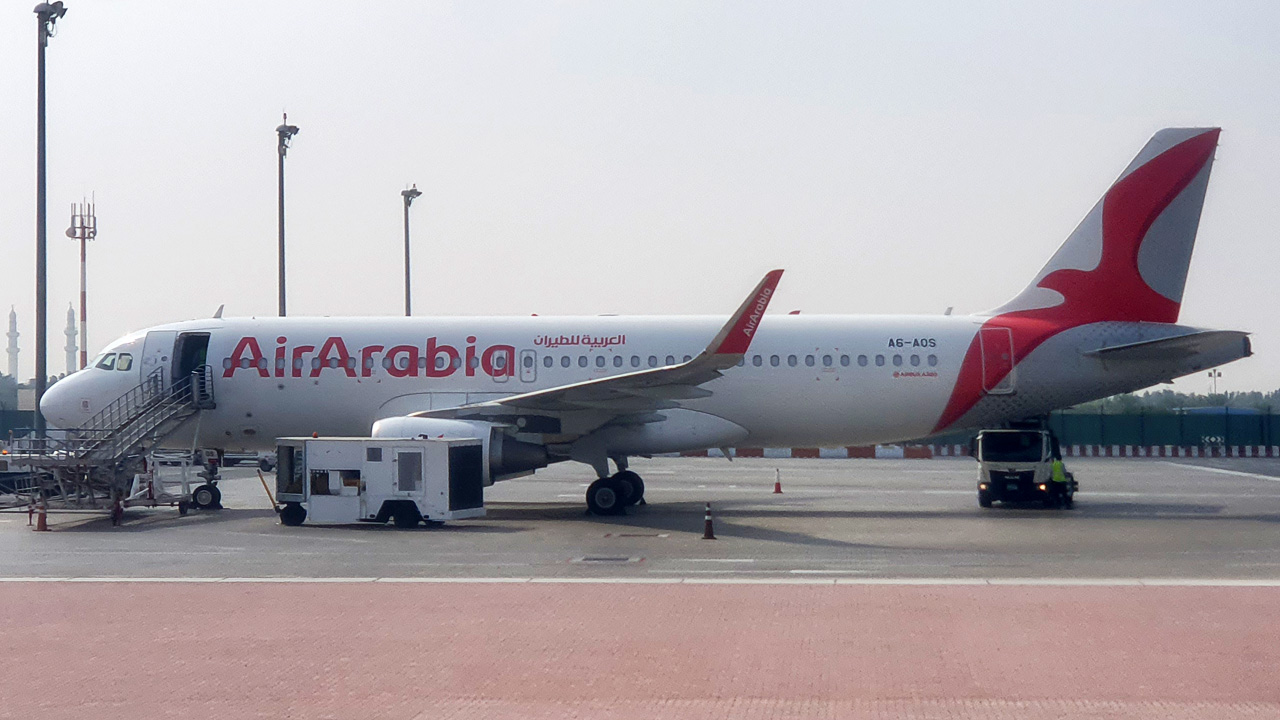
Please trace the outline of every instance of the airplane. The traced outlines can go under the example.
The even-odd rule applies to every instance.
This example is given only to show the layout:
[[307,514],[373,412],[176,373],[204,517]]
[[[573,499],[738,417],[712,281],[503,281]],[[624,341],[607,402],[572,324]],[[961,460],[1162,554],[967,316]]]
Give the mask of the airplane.
[[42,397],[41,412],[56,427],[73,428],[149,376],[174,384],[207,365],[217,402],[168,438],[167,445],[208,447],[231,451],[269,450],[281,435],[483,438],[488,450],[487,482],[515,478],[560,461],[585,462],[598,476],[585,493],[588,509],[599,514],[617,514],[644,497],[643,479],[628,467],[630,457],[729,447],[832,447],[903,441],[952,431],[993,427],[1118,393],[1135,391],[1251,355],[1248,333],[1176,324],[1220,128],[1173,128],[1157,131],[1021,294],[994,310],[966,316],[765,315],[783,271],[769,271],[730,318],[637,316],[557,317],[212,318],[157,326],[122,337],[109,345],[90,366],[57,383]]

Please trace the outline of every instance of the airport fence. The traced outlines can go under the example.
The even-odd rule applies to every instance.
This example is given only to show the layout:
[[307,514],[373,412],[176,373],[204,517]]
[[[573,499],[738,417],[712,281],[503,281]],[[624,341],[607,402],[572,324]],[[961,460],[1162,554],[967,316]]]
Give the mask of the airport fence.
[[[1218,409],[1214,413],[1197,410],[1169,412],[1110,413],[1063,411],[1051,413],[1048,427],[1055,433],[1066,454],[1109,455],[1194,456],[1212,455],[1235,456],[1274,455],[1280,444],[1280,415]],[[921,442],[944,450],[936,454],[963,454],[974,433],[968,432],[930,438]]]

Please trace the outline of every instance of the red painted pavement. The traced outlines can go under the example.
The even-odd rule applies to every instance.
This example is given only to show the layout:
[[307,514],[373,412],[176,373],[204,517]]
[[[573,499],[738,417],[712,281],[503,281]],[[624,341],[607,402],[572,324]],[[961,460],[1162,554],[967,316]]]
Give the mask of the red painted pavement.
[[6,669],[0,690],[0,718],[209,718],[286,717],[381,718],[1042,718],[1181,718],[1280,717],[1280,590],[1272,588],[530,584],[38,584],[0,584],[0,598],[8,609],[0,626],[0,646]]

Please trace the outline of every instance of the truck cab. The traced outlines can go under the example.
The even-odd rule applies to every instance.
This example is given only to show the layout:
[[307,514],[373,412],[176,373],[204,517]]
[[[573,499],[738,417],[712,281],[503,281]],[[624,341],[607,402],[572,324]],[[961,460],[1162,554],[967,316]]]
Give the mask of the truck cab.
[[1046,430],[994,429],[981,431],[975,438],[973,455],[979,463],[978,498],[980,507],[989,508],[995,502],[1040,502],[1045,507],[1071,507],[1077,486],[1072,474],[1066,473],[1066,482],[1054,482],[1052,469],[1055,458],[1060,457],[1056,439]]

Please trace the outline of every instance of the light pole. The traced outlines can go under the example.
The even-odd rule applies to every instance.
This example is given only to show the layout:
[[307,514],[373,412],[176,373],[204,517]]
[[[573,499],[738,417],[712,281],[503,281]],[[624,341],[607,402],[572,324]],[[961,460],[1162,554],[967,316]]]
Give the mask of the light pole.
[[404,260],[405,282],[405,317],[411,316],[411,291],[410,268],[410,234],[409,209],[414,199],[422,195],[421,191],[417,191],[415,183],[412,188],[401,191],[404,203]]
[[1221,370],[1210,370],[1208,374],[1212,381],[1212,393],[1216,395],[1217,393],[1217,381],[1222,375]]
[[46,278],[47,259],[46,246],[46,139],[45,116],[45,50],[49,37],[55,34],[56,21],[66,14],[65,4],[60,1],[52,3],[41,3],[34,7],[38,26],[37,103],[36,232],[36,317],[35,422],[37,434],[43,437],[45,429],[45,421],[39,409],[40,402],[47,387],[47,295]]
[[87,281],[86,247],[87,241],[96,238],[96,220],[95,203],[89,202],[77,205],[73,203],[72,208],[71,224],[66,232],[67,237],[80,241],[80,330],[79,369],[84,369],[87,364]]
[[278,139],[278,314],[282,317],[286,315],[285,241],[285,159],[291,138],[299,132],[301,128],[287,123],[287,113],[284,113],[282,124],[276,128]]

